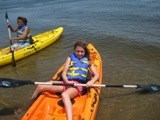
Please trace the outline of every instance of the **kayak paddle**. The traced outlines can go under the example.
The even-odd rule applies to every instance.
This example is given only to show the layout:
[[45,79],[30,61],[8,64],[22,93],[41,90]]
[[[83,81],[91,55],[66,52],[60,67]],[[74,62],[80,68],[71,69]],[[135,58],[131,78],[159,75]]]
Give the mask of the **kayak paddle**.
[[[32,84],[37,85],[50,85],[65,86],[82,86],[86,87],[86,84],[67,84],[56,81],[50,82],[34,82],[27,80],[18,80],[7,78],[0,78],[0,87],[7,88],[19,87],[20,86]],[[141,85],[116,85],[100,84],[94,84],[93,87],[99,87],[114,88],[133,88],[137,89],[139,88],[146,91],[151,92],[156,92],[160,91],[160,85],[155,84]]]
[[[13,45],[12,42],[12,40],[10,40],[10,50],[12,54],[12,66],[15,67],[16,67],[16,64],[14,54],[14,49],[12,45]],[[9,18],[7,12],[6,12],[5,16],[7,24],[8,25],[9,25]],[[9,26],[8,26],[8,30],[9,38],[11,38],[11,34]]]

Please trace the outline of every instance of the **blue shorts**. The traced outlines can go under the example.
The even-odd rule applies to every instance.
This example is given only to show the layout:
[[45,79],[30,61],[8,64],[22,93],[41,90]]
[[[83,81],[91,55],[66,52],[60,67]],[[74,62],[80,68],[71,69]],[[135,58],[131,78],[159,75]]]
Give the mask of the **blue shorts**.
[[29,45],[30,45],[29,40],[27,40],[24,42],[19,41],[13,44],[12,47],[14,48],[18,47],[23,48]]

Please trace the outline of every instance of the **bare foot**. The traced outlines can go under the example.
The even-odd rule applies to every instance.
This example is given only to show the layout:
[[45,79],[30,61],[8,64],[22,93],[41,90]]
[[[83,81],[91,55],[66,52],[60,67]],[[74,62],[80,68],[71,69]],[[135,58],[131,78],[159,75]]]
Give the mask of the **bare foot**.
[[21,108],[17,108],[19,109],[14,109],[15,118],[18,120],[22,120],[21,119],[25,113],[25,110]]

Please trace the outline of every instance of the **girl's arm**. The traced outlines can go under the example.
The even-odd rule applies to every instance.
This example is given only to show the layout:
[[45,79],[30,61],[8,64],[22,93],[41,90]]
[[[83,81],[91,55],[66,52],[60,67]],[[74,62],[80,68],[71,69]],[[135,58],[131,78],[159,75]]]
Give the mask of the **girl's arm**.
[[93,64],[91,64],[90,69],[93,75],[92,79],[90,80],[86,83],[88,87],[90,87],[99,79],[99,75],[95,68]]
[[26,39],[28,35],[30,32],[30,28],[26,28],[23,32],[24,33],[20,36],[16,37],[12,37],[11,40],[22,40]]
[[10,27],[11,32],[15,32],[19,29],[18,28],[14,28],[10,25],[12,24],[8,24],[9,29]]
[[70,57],[68,57],[65,63],[62,74],[63,81],[66,83],[70,83],[69,82],[67,78],[67,73],[70,63],[71,60]]

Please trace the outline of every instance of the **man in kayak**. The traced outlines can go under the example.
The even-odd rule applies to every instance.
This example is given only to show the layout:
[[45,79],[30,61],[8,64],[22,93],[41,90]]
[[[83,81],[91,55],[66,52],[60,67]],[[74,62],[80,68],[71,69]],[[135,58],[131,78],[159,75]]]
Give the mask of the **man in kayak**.
[[[30,29],[27,25],[27,19],[24,17],[19,16],[18,18],[17,16],[17,22],[18,26],[17,28],[13,28],[9,23],[8,26],[10,28],[11,32],[17,32],[17,36],[16,37],[12,37],[9,39],[16,42],[12,45],[14,49],[14,51],[16,51],[26,46],[30,45],[30,41],[29,38],[31,37],[30,33]],[[4,50],[4,54],[8,54],[10,51],[10,49],[9,49],[5,51]]]
[[[90,87],[99,79],[99,75],[94,66],[90,61],[89,59],[89,55],[88,51],[87,46],[85,43],[81,42],[76,42],[74,46],[74,53],[71,53],[68,57],[65,63],[64,68],[62,73],[62,77],[63,81],[59,81],[67,84],[84,83],[88,86],[86,87]],[[72,87],[68,86],[64,86],[48,85],[38,85],[31,98],[31,100],[27,108],[31,106],[31,105],[38,97],[42,92],[54,92],[61,93],[62,99],[65,106],[66,113],[67,117],[67,120],[73,120],[73,113],[71,99],[72,99],[83,94],[84,88],[81,86],[75,87],[77,86]],[[89,80],[87,80],[87,76],[89,69],[93,75],[93,77]],[[21,110],[20,109],[16,111],[17,113]]]

